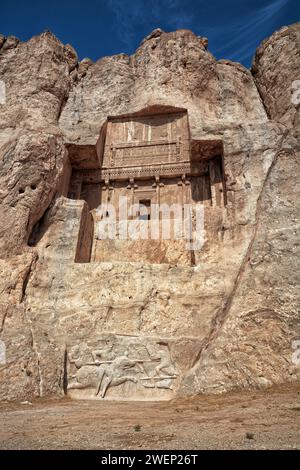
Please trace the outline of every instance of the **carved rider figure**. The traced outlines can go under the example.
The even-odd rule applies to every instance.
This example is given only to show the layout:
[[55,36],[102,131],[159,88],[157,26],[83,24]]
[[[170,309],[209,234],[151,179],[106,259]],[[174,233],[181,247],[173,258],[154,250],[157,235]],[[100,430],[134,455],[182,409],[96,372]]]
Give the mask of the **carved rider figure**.
[[[128,358],[128,351],[125,351],[123,355],[117,357],[109,363],[105,364],[104,368],[97,387],[96,394],[97,396],[101,390],[100,397],[104,398],[107,390],[109,386],[116,386],[121,384],[127,381],[131,381],[137,383],[137,378],[133,375],[127,375],[127,371],[134,368],[138,362],[137,360],[133,360]],[[102,390],[101,389],[102,383],[104,383]]]

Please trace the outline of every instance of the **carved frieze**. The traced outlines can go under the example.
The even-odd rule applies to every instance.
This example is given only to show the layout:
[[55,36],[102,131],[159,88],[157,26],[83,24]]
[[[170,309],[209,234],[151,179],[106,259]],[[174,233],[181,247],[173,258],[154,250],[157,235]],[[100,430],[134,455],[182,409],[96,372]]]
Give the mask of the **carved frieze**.
[[101,172],[101,180],[110,179],[116,180],[119,179],[140,178],[150,177],[161,176],[169,177],[180,176],[184,174],[189,175],[195,175],[195,176],[207,173],[208,171],[208,162],[201,162],[196,166],[192,166],[190,162],[181,162],[168,165],[145,165],[138,167],[133,166],[128,168],[117,168],[103,169]]
[[132,397],[138,398],[170,398],[177,384],[179,374],[172,361],[168,343],[159,339],[147,338],[109,336],[105,338],[99,338],[99,342],[91,345],[81,343],[72,347],[68,354],[68,394],[76,398],[88,398],[103,399],[107,398],[128,399]]
[[126,143],[122,144],[116,144],[111,147],[111,166],[119,166],[123,167],[125,166],[144,165],[150,160],[152,164],[159,163],[162,161],[170,163],[173,162],[180,161],[180,148],[181,150],[180,140],[172,142],[167,141],[157,142],[140,142],[137,144],[130,144]]
[[181,113],[168,113],[159,115],[135,117],[113,118],[108,119],[102,163],[102,168],[104,171],[116,168],[130,168],[141,166],[174,164],[187,161],[190,161],[190,144],[187,115],[186,111]]

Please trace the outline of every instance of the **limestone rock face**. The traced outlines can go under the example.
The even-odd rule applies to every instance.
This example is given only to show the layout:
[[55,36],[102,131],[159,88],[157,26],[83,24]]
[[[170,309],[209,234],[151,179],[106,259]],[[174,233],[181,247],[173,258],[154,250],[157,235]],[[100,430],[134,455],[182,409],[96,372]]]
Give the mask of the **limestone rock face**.
[[299,91],[300,85],[294,82],[299,81],[300,41],[300,32],[299,23],[286,27],[284,27],[280,30],[264,41],[258,49],[254,58],[252,70],[258,89],[263,100],[270,119],[282,122],[288,127],[295,127],[295,131],[299,130]]
[[0,81],[5,84],[6,103],[0,105],[0,173],[1,177],[0,210],[1,221],[0,238],[1,278],[1,340],[5,342],[8,361],[5,365],[1,364],[1,398],[20,398],[27,396],[39,395],[38,357],[36,352],[30,325],[26,316],[26,310],[23,300],[25,290],[31,270],[37,258],[37,252],[28,246],[29,237],[33,227],[42,217],[54,198],[57,191],[62,189],[64,180],[67,176],[66,160],[67,156],[62,134],[57,124],[62,105],[67,97],[72,83],[69,73],[70,63],[74,63],[74,53],[71,60],[69,51],[50,33],[45,33],[22,44],[15,38],[0,36]]
[[270,168],[258,201],[256,211],[256,223],[248,249],[224,309],[216,319],[215,331],[208,338],[194,367],[187,375],[183,388],[183,393],[191,392],[195,386],[201,391],[224,391],[238,387],[244,388],[266,386],[299,378],[299,369],[291,361],[291,344],[300,337],[299,304],[299,244],[298,239],[299,201],[299,181],[291,186],[290,174],[292,170],[299,175],[299,150],[291,150],[283,147],[276,156]]
[[109,115],[115,115],[138,111],[150,105],[165,105],[188,108],[192,137],[196,138],[223,129],[227,126],[250,123],[267,120],[265,110],[250,72],[243,66],[226,61],[217,62],[203,44],[202,38],[196,37],[191,31],[180,30],[170,34],[155,29],[142,43],[133,56],[129,57],[123,54],[111,57],[106,57],[89,66],[85,74],[71,92],[60,118],[60,126],[64,131],[68,142],[75,142],[79,144],[95,143],[99,133],[99,127]]
[[[251,72],[239,64],[224,60],[217,61],[207,49],[207,41],[186,30],[167,33],[157,29],[148,36],[132,56],[122,54],[93,62],[88,59],[78,62],[73,46],[61,44],[51,33],[44,33],[25,43],[0,35],[0,80],[5,84],[6,102],[0,105],[0,217],[0,399],[11,400],[68,393],[72,398],[121,399],[167,399],[200,393],[216,393],[238,388],[265,387],[273,384],[299,380],[299,367],[292,358],[300,336],[299,305],[299,178],[300,134],[299,105],[292,98],[293,82],[300,79],[299,41],[300,23],[275,33],[258,48]],[[191,265],[171,263],[114,262],[75,263],[77,250],[85,248],[91,231],[89,207],[85,201],[70,199],[71,157],[75,145],[83,151],[96,145],[101,127],[108,118],[152,108],[176,107],[188,111],[191,141],[222,141],[226,187],[226,204],[222,206],[205,205],[205,242]],[[85,153],[87,167],[94,154]]]
[[[32,39],[26,43],[12,42],[11,38],[5,38],[0,55],[0,79],[5,83],[6,103],[1,105],[0,122],[0,134],[1,178],[3,182],[0,196],[1,206],[0,252],[3,257],[10,256],[14,253],[23,251],[33,226],[41,217],[53,198],[62,173],[66,156],[62,135],[57,123],[63,104],[67,97],[71,84],[69,72],[77,61],[76,55],[69,47],[65,47],[50,33],[46,33]],[[10,47],[4,46],[10,43]]]

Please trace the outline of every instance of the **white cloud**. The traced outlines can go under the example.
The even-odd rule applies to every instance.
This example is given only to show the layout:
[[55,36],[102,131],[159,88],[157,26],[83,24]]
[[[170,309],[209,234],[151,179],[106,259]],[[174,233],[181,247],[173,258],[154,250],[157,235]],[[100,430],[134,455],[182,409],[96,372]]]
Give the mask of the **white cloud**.
[[263,31],[267,29],[262,26],[267,25],[269,29],[272,24],[276,19],[281,10],[288,2],[288,0],[275,0],[268,5],[261,8],[231,24],[227,27],[224,27],[223,30],[227,37],[233,37],[233,39],[224,43],[221,47],[214,51],[217,55],[226,55],[226,51],[229,49],[233,49],[235,53],[231,54],[231,59],[242,61],[253,55],[253,52],[260,41],[258,39]]
[[[119,39],[131,52],[136,46],[137,31],[144,31],[149,33],[152,29],[159,27],[168,30],[183,28],[192,29],[197,34],[203,34],[221,46],[212,52],[219,57],[229,57],[233,60],[244,61],[251,57],[261,38],[262,32],[270,30],[278,18],[282,9],[288,4],[289,0],[271,0],[264,6],[251,11],[243,16],[236,16],[227,22],[214,27],[211,22],[212,18],[205,15],[207,3],[203,0],[199,0],[197,13],[183,0],[107,0],[108,4],[114,15],[114,26]],[[199,22],[199,6],[203,13]]]

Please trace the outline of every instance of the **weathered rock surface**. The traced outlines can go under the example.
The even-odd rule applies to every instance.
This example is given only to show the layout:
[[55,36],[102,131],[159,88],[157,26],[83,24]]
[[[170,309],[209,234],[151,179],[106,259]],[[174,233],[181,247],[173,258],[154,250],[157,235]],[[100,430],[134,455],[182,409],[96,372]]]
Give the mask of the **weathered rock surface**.
[[60,125],[64,132],[68,141],[82,144],[93,143],[98,136],[99,128],[109,115],[115,115],[138,111],[148,106],[160,104],[188,108],[192,137],[197,138],[210,133],[219,132],[227,126],[267,121],[266,113],[250,72],[243,66],[227,61],[217,62],[203,45],[202,40],[189,31],[182,30],[171,33],[164,33],[155,29],[155,34],[148,37],[131,57],[123,54],[104,58],[89,66],[85,75],[73,89],[60,117]]
[[[0,106],[0,211],[1,221],[0,238],[1,338],[6,348],[6,363],[0,366],[0,399],[22,399],[34,396],[61,395],[66,391],[73,375],[79,384],[90,374],[83,367],[90,367],[85,357],[105,348],[108,362],[114,349],[122,358],[157,357],[163,354],[171,380],[160,380],[161,389],[143,393],[136,386],[134,373],[128,382],[112,387],[111,397],[169,399],[176,393],[180,395],[223,391],[236,388],[261,387],[299,379],[299,369],[292,362],[292,341],[300,339],[299,294],[299,106],[291,101],[292,82],[300,78],[299,43],[300,23],[276,32],[260,46],[254,59],[253,74],[238,63],[216,60],[207,50],[207,42],[186,30],[167,33],[157,30],[146,38],[133,56],[120,55],[104,58],[94,63],[87,59],[79,63],[72,47],[63,45],[49,32],[23,43],[0,35],[0,78],[6,85],[7,103]],[[89,215],[85,202],[67,199],[71,169],[65,144],[95,145],[102,125],[108,116],[138,111],[150,105],[173,106],[188,109],[192,139],[219,139],[223,141],[228,205],[224,207],[207,207],[205,212],[206,244],[196,256],[196,267],[155,264],[146,266],[140,263],[75,263],[74,259],[82,220]],[[94,388],[99,380],[96,369]]]
[[294,125],[294,131],[299,131],[299,108],[293,102],[292,97],[294,89],[293,82],[299,80],[300,44],[300,34],[299,23],[283,28],[264,41],[258,49],[254,58],[252,69],[253,74],[259,91],[270,119],[284,123],[287,127],[292,128]]
[[64,46],[50,33],[45,33],[25,43],[16,43],[14,48],[3,48],[11,38],[6,39],[0,55],[0,79],[6,84],[6,104],[1,105],[0,122],[0,130],[1,180],[3,181],[1,189],[1,215],[0,248],[1,256],[10,256],[14,253],[23,251],[33,226],[40,218],[52,200],[62,175],[66,155],[61,132],[56,124],[71,85],[69,73],[77,59],[74,52],[70,53],[70,48]]

